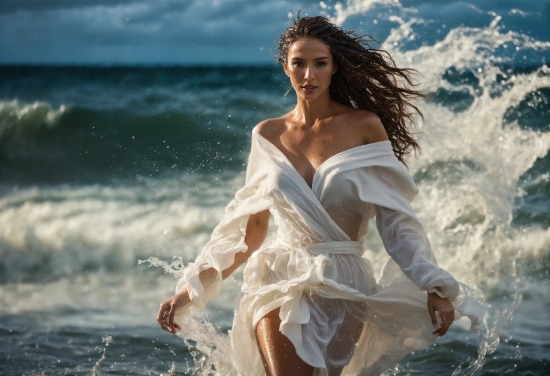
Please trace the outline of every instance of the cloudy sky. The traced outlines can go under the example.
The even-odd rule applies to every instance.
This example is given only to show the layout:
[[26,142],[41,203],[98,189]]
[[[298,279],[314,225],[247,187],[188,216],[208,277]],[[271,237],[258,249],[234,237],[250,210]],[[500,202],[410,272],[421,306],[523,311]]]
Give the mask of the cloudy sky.
[[[335,14],[333,0],[327,0],[322,4],[317,0],[64,0],[0,0],[0,63],[65,64],[206,64],[263,63],[273,61],[270,52],[275,48],[275,36],[281,33],[288,24],[288,12],[304,7],[311,14],[318,14],[332,5],[331,15]],[[525,0],[534,11],[526,16],[512,11],[519,0],[494,0],[472,1],[475,6],[464,1],[400,0],[404,7],[414,5],[419,14],[437,20],[460,14],[440,22],[486,26],[494,19],[490,11],[501,9],[503,16],[529,23],[529,29],[539,39],[550,40],[550,26],[545,19],[550,12],[550,0]],[[356,5],[358,12],[363,7],[372,11],[347,19],[345,27],[359,28],[381,40],[385,38],[392,24],[388,17],[380,17],[380,23],[374,19],[383,12],[393,7],[397,0],[341,0]],[[538,22],[541,27],[532,26]]]
[[274,34],[279,34],[288,23],[288,12],[301,6],[313,5],[317,8],[318,1],[301,0],[301,4],[289,1],[230,0],[0,0],[0,62],[57,63],[182,63],[228,62],[247,63],[252,55],[254,62],[271,60],[268,50],[274,46]]

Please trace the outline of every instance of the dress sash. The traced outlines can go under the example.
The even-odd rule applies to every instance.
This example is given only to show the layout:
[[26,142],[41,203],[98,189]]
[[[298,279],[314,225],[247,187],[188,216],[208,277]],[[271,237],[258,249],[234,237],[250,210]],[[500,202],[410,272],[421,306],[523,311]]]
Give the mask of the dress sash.
[[309,244],[306,249],[309,252],[315,254],[355,254],[360,255],[364,252],[363,247],[363,243],[360,241],[337,241],[339,242],[317,243]]

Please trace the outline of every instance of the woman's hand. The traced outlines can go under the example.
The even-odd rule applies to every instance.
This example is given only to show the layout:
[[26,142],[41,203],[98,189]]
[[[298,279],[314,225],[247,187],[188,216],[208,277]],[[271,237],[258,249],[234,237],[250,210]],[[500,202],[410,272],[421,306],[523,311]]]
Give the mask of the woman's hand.
[[168,331],[174,335],[177,329],[181,329],[179,325],[174,322],[174,318],[176,310],[186,304],[190,302],[189,294],[186,287],[184,289],[170,298],[161,303],[158,315],[157,320],[162,329]]
[[439,314],[441,321],[441,326],[434,331],[433,334],[437,334],[441,336],[445,334],[451,325],[454,321],[454,307],[448,298],[443,298],[439,297],[436,293],[428,293],[427,306],[434,327],[435,329],[437,325],[437,321],[435,313],[437,311]]
[[[251,254],[259,248],[266,237],[270,215],[269,209],[250,215],[247,225],[246,230],[245,242],[248,248],[246,252],[239,252],[235,255],[233,264],[221,273],[222,280],[226,278],[252,255]],[[157,318],[157,321],[162,329],[175,335],[176,329],[182,329],[174,321],[175,311],[179,308],[190,302],[190,300],[187,288],[183,288],[180,292],[161,303]],[[200,272],[199,277],[203,286],[209,286],[218,276],[218,272],[215,268],[211,267]]]

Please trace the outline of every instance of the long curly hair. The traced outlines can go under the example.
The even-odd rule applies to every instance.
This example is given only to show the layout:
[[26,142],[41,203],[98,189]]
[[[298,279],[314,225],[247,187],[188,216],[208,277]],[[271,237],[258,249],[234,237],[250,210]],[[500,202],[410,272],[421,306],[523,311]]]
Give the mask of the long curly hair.
[[398,68],[389,53],[382,49],[376,49],[370,46],[369,42],[379,43],[369,36],[358,35],[353,31],[346,31],[332,23],[328,18],[322,16],[308,17],[300,17],[299,11],[297,17],[289,27],[282,33],[278,42],[279,55],[275,56],[278,63],[286,64],[289,47],[296,41],[302,38],[317,38],[328,46],[332,54],[334,63],[338,65],[338,70],[332,77],[329,92],[332,99],[342,104],[373,112],[381,119],[387,133],[396,157],[405,164],[404,157],[413,150],[420,151],[420,147],[407,127],[414,122],[413,116],[415,112],[422,116],[421,111],[412,103],[413,99],[426,97],[416,89],[411,77],[417,71],[407,68]]

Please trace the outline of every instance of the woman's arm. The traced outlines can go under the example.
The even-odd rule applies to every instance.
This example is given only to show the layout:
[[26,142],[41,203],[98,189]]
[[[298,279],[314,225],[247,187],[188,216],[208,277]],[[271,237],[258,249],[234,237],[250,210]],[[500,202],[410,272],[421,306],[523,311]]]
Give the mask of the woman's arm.
[[245,239],[245,242],[248,248],[246,252],[237,253],[235,256],[234,264],[222,272],[222,279],[226,279],[230,275],[252,255],[263,243],[266,237],[267,233],[270,215],[269,209],[261,212],[251,215],[247,223]]
[[[428,292],[427,307],[435,330],[432,334],[444,335],[454,320],[454,307],[451,302],[458,292],[458,285],[452,276],[437,266],[431,252],[429,242],[420,223],[403,213],[379,206],[377,210],[377,226],[386,250],[398,265],[405,275],[421,288]],[[437,328],[436,310],[439,313],[441,326]]]
[[[256,251],[262,244],[266,238],[270,215],[270,211],[266,210],[249,216],[246,228],[245,241],[248,251],[236,253],[233,264],[222,272],[222,279],[226,279]],[[174,321],[175,311],[186,304],[190,301],[187,289],[183,288],[182,290],[170,298],[161,303],[157,318],[157,320],[162,329],[173,333],[180,328]],[[213,267],[202,271],[199,275],[202,284],[207,285],[214,281],[217,277],[218,273]]]

